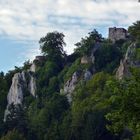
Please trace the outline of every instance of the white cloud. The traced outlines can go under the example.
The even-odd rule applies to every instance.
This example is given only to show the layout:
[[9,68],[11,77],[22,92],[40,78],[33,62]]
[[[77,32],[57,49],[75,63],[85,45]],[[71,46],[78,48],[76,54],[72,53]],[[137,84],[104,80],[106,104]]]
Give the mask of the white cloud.
[[[137,20],[140,20],[140,3],[136,0],[96,0],[0,0],[0,34],[3,35],[3,34],[18,41],[35,41],[39,40],[39,38],[43,36],[48,32],[55,30],[62,32],[66,35],[66,42],[68,46],[67,51],[68,53],[72,52],[73,48],[73,44],[80,40],[81,37],[86,35],[90,30],[92,28],[101,27],[118,26],[122,26],[126,27],[131,24]],[[27,54],[25,54],[27,58],[31,58],[39,52],[31,46]],[[36,47],[37,49],[40,47]]]

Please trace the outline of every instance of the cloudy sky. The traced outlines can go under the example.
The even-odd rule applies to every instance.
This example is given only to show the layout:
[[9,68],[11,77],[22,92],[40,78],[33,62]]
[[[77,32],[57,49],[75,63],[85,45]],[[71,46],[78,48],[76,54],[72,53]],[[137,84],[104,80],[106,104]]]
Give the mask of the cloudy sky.
[[89,32],[95,28],[107,38],[108,27],[117,26],[126,28],[133,23],[138,20],[140,20],[140,3],[138,3],[138,0],[0,0],[0,71],[4,71],[6,72],[11,69],[15,66],[20,66],[24,61],[29,59],[33,60],[34,57],[40,53],[38,41],[41,37],[46,35],[47,32],[56,31],[63,32],[65,35],[65,41],[67,45],[65,49],[67,53],[71,53],[73,51],[74,45],[77,42]]

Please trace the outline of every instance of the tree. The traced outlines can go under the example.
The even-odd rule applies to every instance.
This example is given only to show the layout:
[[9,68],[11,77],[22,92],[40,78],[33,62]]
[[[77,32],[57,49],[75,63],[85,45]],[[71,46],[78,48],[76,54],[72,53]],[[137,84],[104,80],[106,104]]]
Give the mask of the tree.
[[1,140],[25,140],[25,138],[21,135],[23,134],[20,134],[17,130],[13,129],[15,130],[10,131],[4,136],[0,139]]
[[[139,97],[140,89],[140,78],[139,80],[140,74],[140,69],[138,68],[133,68],[132,73],[132,77],[118,82],[115,86],[111,84],[108,85],[110,90],[114,92],[114,95],[111,96],[109,100],[111,101],[111,107],[112,105],[111,111],[107,113],[106,118],[112,123],[109,125],[107,125],[107,128],[111,131],[115,133],[119,134],[123,131],[126,130],[130,132],[134,135],[134,138],[138,137],[137,138],[137,140],[140,138],[140,119],[139,121],[140,115],[140,95]],[[129,134],[130,136],[130,133]]]
[[6,117],[5,127],[9,129],[7,130],[11,130],[16,129],[21,132],[26,133],[27,131],[27,119],[25,114],[25,110],[24,107],[19,104],[17,105],[11,104],[8,108],[9,113],[8,114]]
[[21,69],[26,70],[30,69],[31,65],[31,64],[30,60],[28,60],[24,62],[23,64],[23,68]]
[[133,23],[133,25],[128,28],[129,33],[135,38],[135,39],[140,40],[140,21],[136,21],[138,22]]
[[53,60],[54,58],[55,60],[58,59],[56,60],[63,58],[65,55],[65,51],[64,53],[63,46],[65,45],[64,38],[64,34],[62,33],[60,33],[56,31],[48,33],[47,34],[46,36],[41,38],[39,42],[40,44],[40,48],[42,52],[45,56],[48,56],[48,58]]
[[[29,113],[29,117],[30,121],[33,131],[35,131],[37,135],[39,140],[47,140],[51,139],[52,140],[56,138],[57,139],[59,133],[57,132],[59,131],[57,127],[61,123],[62,117],[65,112],[69,107],[69,105],[65,97],[56,93],[54,93],[53,97],[47,97],[49,98],[45,100],[44,107],[41,109],[37,111],[36,110],[38,109],[34,109],[31,107],[28,113]],[[35,115],[32,115],[33,114]]]
[[94,46],[96,42],[99,42],[103,40],[101,39],[103,39],[101,34],[100,34],[94,29],[92,32],[88,33],[88,37],[87,35],[86,37],[81,39],[81,41],[75,44],[77,47],[75,50],[75,53],[80,53],[81,55],[85,55],[86,54],[87,55],[91,50]]
[[4,129],[4,125],[3,127],[4,124],[3,119],[4,113],[7,103],[7,92],[8,94],[7,81],[6,80],[3,72],[0,72],[0,137],[5,130]]
[[97,71],[99,71],[103,70],[107,72],[113,72],[114,69],[119,65],[120,61],[120,60],[122,57],[121,51],[120,51],[118,47],[114,46],[107,42],[103,42],[105,43],[102,43],[102,47],[101,47],[96,51],[95,56],[95,67]]

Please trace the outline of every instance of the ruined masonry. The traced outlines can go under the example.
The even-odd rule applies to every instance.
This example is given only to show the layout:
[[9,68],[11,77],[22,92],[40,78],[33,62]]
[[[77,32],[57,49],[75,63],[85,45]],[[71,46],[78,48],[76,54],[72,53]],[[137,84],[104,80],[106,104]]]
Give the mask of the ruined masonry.
[[126,40],[128,36],[128,34],[127,30],[123,28],[119,28],[113,27],[114,28],[109,28],[109,34],[108,38],[113,42],[114,42],[118,40],[122,39]]

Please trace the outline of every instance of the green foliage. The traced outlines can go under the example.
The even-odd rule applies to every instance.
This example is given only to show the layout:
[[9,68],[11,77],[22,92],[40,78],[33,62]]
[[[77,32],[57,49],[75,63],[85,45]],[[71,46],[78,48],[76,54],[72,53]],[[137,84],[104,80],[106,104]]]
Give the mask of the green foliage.
[[75,71],[79,70],[80,63],[80,59],[77,59],[69,68],[64,77],[64,81],[66,82],[72,75]]
[[129,26],[128,30],[130,34],[131,36],[132,34],[133,38],[139,41],[140,41],[140,21],[138,21],[132,24],[134,25],[130,26]]
[[[140,81],[138,77],[140,76],[140,69],[135,68],[135,70],[133,67],[133,76],[129,79],[128,79],[121,81],[120,82],[117,86],[110,86],[111,89],[116,91],[115,98],[110,97],[112,98],[109,99],[113,99],[112,104],[113,108],[112,106],[111,112],[106,115],[106,118],[111,121],[111,125],[108,125],[107,128],[111,131],[115,133],[119,133],[125,129],[126,128],[130,130],[134,135],[135,138],[135,135],[139,135],[140,125],[140,120],[139,122],[140,114],[140,95],[139,97],[140,89]],[[117,91],[116,89],[117,87]]]
[[113,72],[114,69],[119,65],[120,61],[120,60],[122,57],[121,53],[117,47],[105,42],[106,43],[102,43],[102,47],[101,47],[96,51],[95,56],[95,66],[97,70],[97,71],[101,71],[103,70],[109,72]]
[[65,57],[65,53],[63,49],[63,47],[65,44],[64,40],[64,36],[63,33],[55,32],[50,32],[52,33],[47,33],[47,35],[46,36],[41,38],[40,41],[39,40],[41,50],[44,55],[47,55],[48,60],[54,61],[61,64],[58,64],[61,66],[62,61],[63,63],[63,58]]
[[72,64],[67,71],[64,76],[64,82],[65,82],[69,79],[70,79],[74,72],[79,71],[77,72],[82,72],[82,70],[89,69],[90,69],[91,65],[90,63],[88,64],[81,64],[81,59],[79,58],[73,63]]
[[18,131],[23,133],[26,134],[27,132],[27,120],[24,108],[20,104],[18,105],[10,104],[12,105],[8,106],[9,113],[7,115],[5,119],[6,120],[5,125],[5,126],[8,130],[12,130],[14,129],[18,130]]
[[51,93],[59,92],[59,83],[58,78],[54,76],[55,77],[50,78],[49,83],[49,85],[47,89],[48,92]]
[[46,64],[37,71],[37,81],[38,91],[38,95],[40,96],[44,94],[45,94],[44,92],[44,88],[46,93],[46,90],[49,84],[52,84],[48,82],[50,81],[49,80],[58,74],[60,70],[60,67],[55,63],[51,61],[47,61]]
[[7,92],[8,94],[7,81],[6,80],[3,72],[0,72],[0,137],[4,131],[4,122],[3,121],[4,113],[7,103]]
[[[140,136],[140,95],[139,97],[140,89],[140,68],[129,67],[133,77],[118,81],[113,74],[125,54],[128,47],[132,41],[119,40],[113,44],[108,40],[103,38],[95,29],[89,35],[81,39],[81,41],[76,44],[77,47],[72,55],[66,56],[63,47],[65,45],[64,36],[62,33],[55,32],[49,33],[39,41],[41,50],[46,57],[44,61],[37,63],[38,68],[34,75],[36,76],[37,88],[37,99],[30,96],[27,89],[24,94],[23,106],[11,104],[9,107],[10,114],[8,114],[6,123],[2,121],[7,102],[6,97],[11,84],[13,75],[18,72],[29,69],[31,65],[29,61],[25,62],[23,67],[15,67],[15,70],[9,71],[5,76],[4,73],[0,73],[0,134],[1,140],[25,140],[24,135],[27,140],[102,140],[117,140],[130,139],[139,140]],[[66,81],[70,79],[74,72],[78,72],[80,77],[75,89],[72,94],[73,98],[72,102],[68,103],[66,96],[59,93]],[[95,63],[83,64],[80,62],[83,55],[90,57],[97,44],[101,46],[94,52],[95,58]],[[139,46],[139,32],[135,32],[139,29],[139,22],[138,22],[129,28],[131,35],[135,36],[137,41],[137,46]],[[90,70],[94,73],[89,81],[82,80],[82,78],[86,69]],[[136,50],[135,60],[139,62],[140,56],[140,52],[139,47]]]
[[139,61],[140,61],[140,48],[137,48],[135,52],[136,52],[135,57],[134,55],[134,60]]
[[18,131],[14,129],[15,130],[10,131],[4,136],[0,139],[1,140],[26,140],[23,136],[23,135],[18,132]]
[[85,36],[87,37],[81,39],[81,41],[75,44],[77,47],[75,50],[75,52],[82,55],[89,54],[91,50],[94,46],[96,42],[99,42],[103,40],[101,39],[103,39],[101,34],[99,34],[95,29],[87,35],[89,35],[90,36]]
[[23,68],[21,69],[26,70],[30,69],[31,64],[30,60],[26,61],[25,61],[23,65]]
[[[36,106],[32,106],[29,111],[29,117],[32,129],[35,131],[37,130],[37,132],[36,132],[40,140],[52,139],[51,138],[55,139],[55,136],[58,137],[57,132],[58,134],[58,130],[54,128],[56,128],[58,127],[57,125],[61,123],[62,117],[64,113],[68,108],[69,106],[65,97],[58,95],[60,94],[55,94],[54,96],[45,101],[44,106],[42,109],[34,109],[32,108]],[[52,136],[55,132],[56,135]],[[31,115],[34,114],[33,116]]]
[[104,140],[109,139],[113,139],[113,137],[110,132],[106,129],[106,126],[108,123],[104,117],[109,107],[107,103],[106,103],[107,98],[105,95],[105,89],[106,81],[110,79],[110,77],[108,74],[104,73],[100,72],[102,73],[97,73],[92,79],[85,84],[86,83],[84,83],[78,87],[77,88],[74,94],[74,100],[72,106],[72,113],[71,132],[71,139],[89,140],[94,139],[100,139]]

